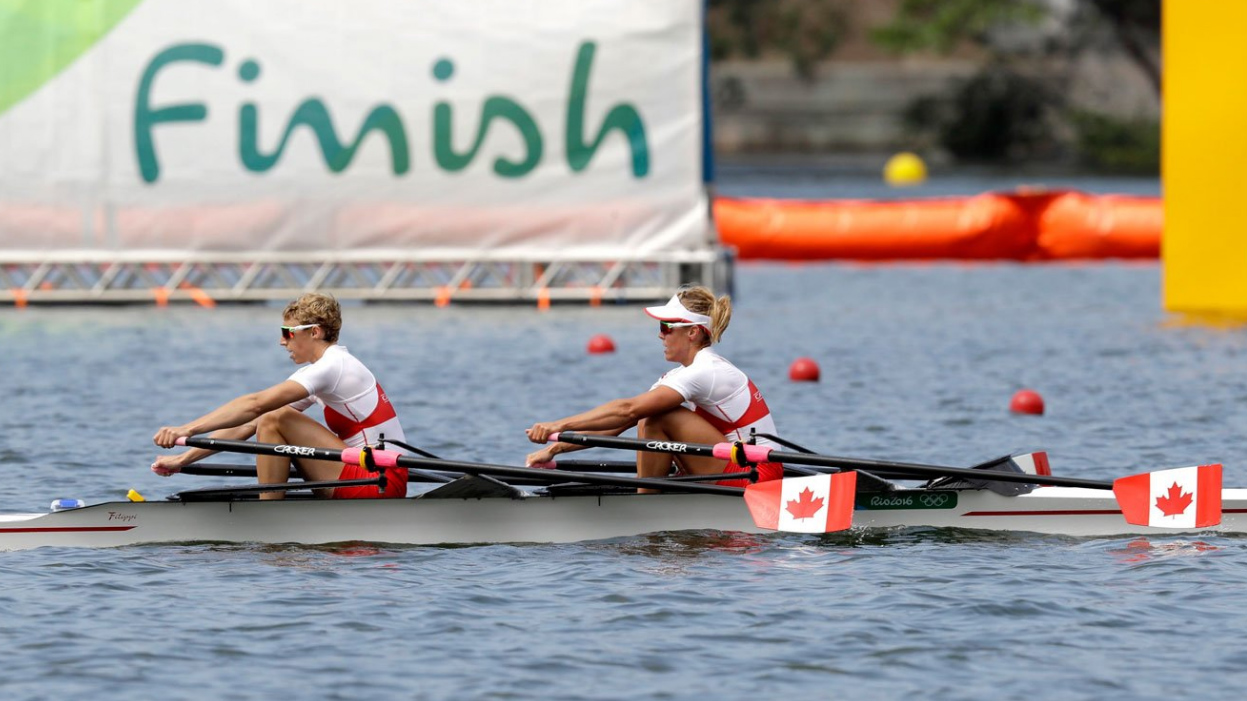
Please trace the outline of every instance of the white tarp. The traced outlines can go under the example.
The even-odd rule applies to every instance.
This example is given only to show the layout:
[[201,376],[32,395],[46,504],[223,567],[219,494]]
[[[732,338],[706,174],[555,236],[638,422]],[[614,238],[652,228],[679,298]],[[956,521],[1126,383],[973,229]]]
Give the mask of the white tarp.
[[0,40],[22,41],[28,49],[7,52],[0,76],[10,89],[0,93],[0,251],[349,251],[372,250],[554,251],[601,256],[705,249],[709,227],[703,178],[702,0],[99,0],[98,18],[85,22],[69,0],[41,0],[16,11],[0,9]]

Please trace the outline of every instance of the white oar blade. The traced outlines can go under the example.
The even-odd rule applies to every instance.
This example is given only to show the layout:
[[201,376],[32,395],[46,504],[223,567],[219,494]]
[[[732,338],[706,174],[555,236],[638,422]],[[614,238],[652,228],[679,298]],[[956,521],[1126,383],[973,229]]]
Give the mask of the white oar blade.
[[1121,478],[1114,481],[1113,490],[1127,522],[1136,525],[1171,528],[1200,528],[1218,525],[1221,521],[1222,468],[1220,464],[1175,468]]
[[823,533],[844,530],[851,527],[856,487],[856,471],[768,481],[749,485],[745,491],[745,500],[756,525],[761,528],[790,532]]

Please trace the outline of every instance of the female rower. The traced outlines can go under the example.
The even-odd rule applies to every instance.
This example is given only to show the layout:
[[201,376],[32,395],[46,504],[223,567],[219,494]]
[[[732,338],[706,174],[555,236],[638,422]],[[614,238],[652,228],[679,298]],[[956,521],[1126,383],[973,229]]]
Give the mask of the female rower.
[[[175,446],[177,439],[215,430],[212,437],[246,441],[254,435],[259,442],[339,449],[376,444],[382,436],[402,442],[405,436],[392,405],[372,373],[337,342],[342,323],[340,304],[331,296],[309,292],[291,303],[283,310],[280,343],[296,365],[303,365],[286,380],[259,392],[242,395],[186,425],[160,428],[153,441],[164,449]],[[287,483],[292,463],[306,481],[325,481],[375,478],[376,474],[358,466],[326,461],[264,455],[257,458],[258,481],[262,484]],[[339,499],[405,497],[408,476],[405,468],[392,468],[386,471],[386,489],[382,495],[375,486],[351,486],[317,491],[317,496]],[[178,455],[160,457],[150,466],[155,473],[168,476],[215,451],[194,448]],[[327,427],[301,413],[314,404],[322,404]],[[261,493],[260,499],[283,499],[283,491]]]
[[[775,424],[761,393],[741,370],[717,353],[710,345],[720,340],[731,319],[730,297],[716,297],[709,289],[700,286],[680,289],[665,305],[645,308],[646,314],[658,320],[666,360],[680,364],[665,374],[646,392],[635,397],[615,399],[583,413],[555,421],[535,423],[526,433],[531,441],[543,444],[553,432],[580,431],[618,435],[636,424],[639,438],[709,444],[749,440],[752,432],[775,434]],[[713,457],[678,455],[674,458],[681,472],[688,474],[712,474],[747,471],[747,468]],[[672,455],[643,451],[637,457],[637,477],[666,477],[670,472]],[[528,465],[547,463],[558,454],[584,447],[556,442],[526,456]],[[783,467],[778,463],[758,464],[759,481],[782,478]],[[745,486],[748,480],[721,480],[719,484]],[[775,445],[773,441],[758,437],[759,444]]]

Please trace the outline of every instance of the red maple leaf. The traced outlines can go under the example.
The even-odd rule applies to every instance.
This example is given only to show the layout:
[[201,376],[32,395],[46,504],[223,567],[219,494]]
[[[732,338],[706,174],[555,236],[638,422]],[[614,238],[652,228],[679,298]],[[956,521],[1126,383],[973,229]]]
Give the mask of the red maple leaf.
[[823,497],[813,498],[813,493],[808,487],[798,494],[798,500],[791,500],[787,502],[786,508],[795,519],[812,518],[823,506]]
[[1181,487],[1175,482],[1168,490],[1168,495],[1156,498],[1156,507],[1166,516],[1174,516],[1181,515],[1191,505],[1193,498],[1193,494],[1187,493],[1184,494]]

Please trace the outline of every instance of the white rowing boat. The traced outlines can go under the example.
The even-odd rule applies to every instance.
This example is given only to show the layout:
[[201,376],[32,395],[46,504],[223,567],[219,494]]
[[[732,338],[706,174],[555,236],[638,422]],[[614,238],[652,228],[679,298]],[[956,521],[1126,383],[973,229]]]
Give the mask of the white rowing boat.
[[[414,545],[509,543],[552,543],[617,538],[660,532],[706,530],[763,533],[738,499],[712,494],[630,494],[607,491],[550,496],[525,490],[490,496],[487,490],[465,498],[462,490],[450,490],[459,496],[439,496],[437,488],[424,495],[394,500],[327,501],[307,499],[264,501],[234,498],[211,501],[107,502],[62,511],[0,515],[0,551],[50,546],[103,547],[188,542],[323,544],[354,541]],[[1081,537],[1138,534],[1247,532],[1247,489],[1225,489],[1222,493],[1222,519],[1219,527],[1192,529],[1128,525],[1111,492],[1092,489],[1043,486],[1027,494],[1006,497],[986,489],[964,490],[901,489],[889,492],[857,494],[852,529],[927,527],[1027,532]]]
[[[1044,453],[1002,457],[967,469],[786,452],[744,443],[709,445],[564,433],[559,440],[592,446],[674,453],[713,455],[745,466],[774,459],[805,474],[741,488],[693,482],[691,477],[648,478],[557,469],[539,469],[414,457],[378,448],[332,449],[191,437],[181,442],[205,449],[339,461],[367,466],[378,477],[346,481],[232,486],[179,492],[163,502],[118,501],[38,513],[0,515],[0,551],[48,546],[101,547],[183,542],[220,542],[322,544],[358,541],[415,545],[498,543],[549,543],[618,538],[658,532],[711,530],[757,533],[779,530],[813,533],[855,529],[925,527],[1027,532],[1081,537],[1168,533],[1247,532],[1247,489],[1221,489],[1221,465],[1178,468],[1129,476],[1111,482],[1051,476]],[[413,479],[430,480],[438,485],[411,498],[381,500],[255,499],[257,493],[368,484],[385,491],[385,469],[407,468]],[[937,478],[916,489],[887,479]],[[637,488],[656,489],[658,493],[637,494]],[[819,466],[825,473],[799,466]]]

